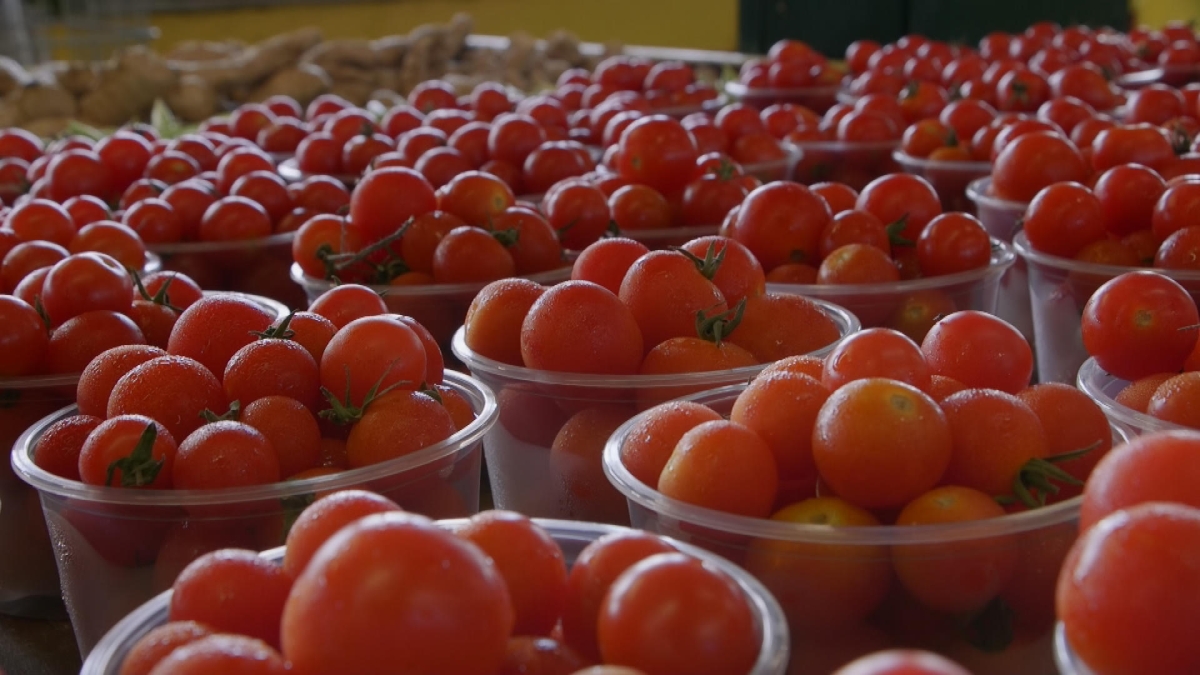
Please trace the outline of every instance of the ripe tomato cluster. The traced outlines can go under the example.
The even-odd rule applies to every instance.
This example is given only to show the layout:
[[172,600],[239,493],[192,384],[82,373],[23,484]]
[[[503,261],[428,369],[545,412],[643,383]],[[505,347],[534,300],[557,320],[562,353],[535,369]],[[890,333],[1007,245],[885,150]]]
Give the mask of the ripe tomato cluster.
[[[571,562],[552,534],[528,518],[512,512],[488,511],[448,526],[402,511],[396,503],[375,494],[348,489],[318,500],[299,516],[290,532],[281,565],[244,550],[226,549],[203,556],[184,569],[174,584],[167,623],[156,627],[133,646],[121,666],[122,675],[150,675],[231,672],[253,666],[258,673],[358,674],[441,673],[448,675],[514,675],[532,672],[584,675],[652,675],[750,672],[762,644],[753,607],[733,578],[712,564],[682,552],[669,540],[626,529],[594,538]],[[428,621],[429,607],[437,607],[439,621]]]
[[156,272],[139,279],[112,257],[102,253],[75,253],[30,273],[18,284],[12,295],[0,295],[0,342],[4,347],[0,362],[0,378],[46,374],[78,374],[97,356],[109,349],[125,345],[164,345],[181,309],[168,298],[194,293],[198,298],[201,289],[188,279],[164,272]]
[[[992,258],[992,240],[975,217],[961,212],[943,212],[937,193],[924,178],[907,174],[891,174],[874,180],[858,192],[846,184],[827,182],[807,187],[793,182],[777,182],[755,189],[725,220],[720,231],[748,248],[766,271],[766,280],[773,283],[839,285],[886,284],[903,280],[944,276],[988,267]],[[963,298],[951,293],[948,286],[890,295],[873,292],[859,296],[837,296],[837,301],[855,312],[865,326],[890,326],[920,340],[938,316],[954,311]]]
[[407,285],[477,283],[559,269],[565,265],[556,225],[534,209],[518,204],[509,186],[497,176],[479,171],[465,171],[437,190],[418,171],[402,167],[373,168],[353,190],[347,215],[329,214],[314,216],[301,226],[292,244],[293,259],[305,274],[314,278],[374,284]]
[[773,44],[764,59],[751,59],[744,62],[739,71],[739,82],[753,89],[796,89],[837,86],[846,74],[846,70],[800,40],[783,39]]
[[77,390],[79,414],[54,424],[38,442],[32,458],[40,467],[62,477],[95,485],[156,489],[210,489],[267,484],[365,466],[399,457],[445,440],[475,419],[468,400],[443,382],[443,356],[427,330],[408,317],[388,314],[379,296],[365,287],[341,286],[318,299],[310,311],[280,317],[242,297],[218,294],[203,296],[176,281],[164,293],[164,304],[177,303],[181,310],[161,347],[129,342],[101,353],[83,367]]
[[1099,174],[1091,188],[1076,182],[1056,182],[1039,190],[1026,209],[1023,220],[1023,229],[1033,250],[1055,256],[1093,263],[1133,267],[1150,265],[1169,270],[1200,270],[1197,253],[1200,249],[1200,229],[1189,214],[1200,204],[1200,188],[1188,180],[1165,181],[1159,173],[1141,163],[1116,164]]
[[[1032,366],[1031,348],[1012,326],[988,314],[966,310],[943,317],[920,344],[890,329],[868,329],[845,338],[826,358],[794,357],[771,364],[738,394],[727,417],[697,401],[671,401],[651,409],[638,418],[619,446],[619,459],[632,476],[665,497],[726,514],[791,523],[845,527],[893,526],[901,528],[989,519],[1074,497],[1093,467],[1112,445],[1112,432],[1102,409],[1082,391],[1059,383],[1029,385]],[[981,533],[978,538],[932,544],[773,539],[769,535],[721,548],[765,583],[780,601],[798,635],[866,622],[893,631],[894,593],[901,590],[921,608],[920,616],[984,616],[1002,604],[1011,611],[1005,622],[1042,632],[1055,621],[1051,593],[1037,591],[1052,583],[1074,530],[1039,532],[1036,547],[1046,561],[1023,560],[1016,538]],[[724,541],[706,525],[683,525],[705,541]]]
[[629,238],[609,238],[593,244],[582,252],[573,267],[571,281],[548,288],[527,280],[513,279],[495,282],[484,288],[469,308],[464,328],[465,344],[479,355],[504,363],[546,371],[617,375],[685,373],[746,367],[820,349],[839,339],[839,327],[817,304],[800,296],[766,293],[763,271],[746,247],[726,238],[713,236],[694,239],[678,249],[654,251]]
[[1057,584],[1057,610],[1073,655],[1097,675],[1119,675],[1146,672],[1191,672],[1200,666],[1200,650],[1183,638],[1182,627],[1196,624],[1200,587],[1190,565],[1200,550],[1200,501],[1196,497],[1200,483],[1193,459],[1200,446],[1200,434],[1191,430],[1149,433],[1117,446],[1096,466],[1085,486],[1080,514],[1081,535],[1064,562]]
[[1164,275],[1147,271],[1125,273],[1103,284],[1085,304],[1082,321],[1082,338],[1087,351],[1105,371],[1129,382],[1115,397],[1117,403],[1158,419],[1200,430],[1200,317],[1193,296],[1179,283]]

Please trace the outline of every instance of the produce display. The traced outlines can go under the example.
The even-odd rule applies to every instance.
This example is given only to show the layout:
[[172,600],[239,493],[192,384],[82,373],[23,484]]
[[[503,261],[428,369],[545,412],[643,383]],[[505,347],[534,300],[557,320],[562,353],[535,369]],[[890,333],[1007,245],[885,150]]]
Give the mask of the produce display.
[[233,42],[185,42],[162,54],[140,46],[126,48],[103,62],[51,62],[28,69],[5,57],[0,64],[0,127],[19,126],[47,136],[60,133],[76,120],[102,129],[147,119],[156,100],[162,100],[182,121],[199,122],[242,102],[261,102],[280,94],[305,104],[323,94],[333,94],[363,106],[373,99],[396,100],[427,79],[446,78],[465,93],[481,82],[497,82],[529,92],[556,80],[562,72],[577,67],[593,67],[601,56],[582,54],[580,40],[564,30],[539,41],[526,34],[513,34],[501,47],[468,45],[474,22],[468,14],[458,14],[444,24],[419,25],[408,33],[371,40],[324,39],[316,27],[279,34],[252,45]]
[[911,35],[886,45],[860,40],[838,62],[787,39],[720,81],[699,61],[653,60],[559,36],[485,40],[461,17],[382,41],[324,40],[313,30],[277,36],[256,45],[186,44],[164,54],[128,49],[106,63],[0,68],[0,438],[13,445],[13,476],[1,479],[0,541],[21,543],[19,556],[0,556],[0,612],[48,613],[60,590],[88,673],[379,672],[582,675],[975,673],[1192,673],[1198,664],[1185,635],[1197,601],[1187,572],[1198,522],[1187,457],[1200,438],[1200,188],[1200,40],[1189,26],[1127,32],[1043,23],[964,46]]

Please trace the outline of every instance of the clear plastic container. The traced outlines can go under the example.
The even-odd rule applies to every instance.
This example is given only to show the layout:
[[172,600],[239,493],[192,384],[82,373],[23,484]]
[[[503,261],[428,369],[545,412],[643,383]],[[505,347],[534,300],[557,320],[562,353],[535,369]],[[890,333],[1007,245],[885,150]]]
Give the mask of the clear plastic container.
[[[281,178],[290,183],[300,182],[313,174],[302,171],[299,166],[298,161],[294,156],[289,155],[277,164],[277,170]],[[349,187],[358,182],[360,176],[348,174],[338,174],[331,176]]]
[[[390,312],[411,316],[428,329],[444,350],[448,351],[454,333],[463,323],[470,305],[477,294],[488,283],[464,283],[460,284],[437,284],[402,286],[378,285],[369,287],[381,294]],[[306,306],[335,286],[333,282],[306,275],[298,264],[291,264],[291,278],[304,292],[307,298]],[[526,278],[542,284],[551,285],[570,279],[571,267],[568,265],[558,269],[526,276]]]
[[747,175],[756,177],[764,183],[791,179],[804,157],[803,150],[796,144],[784,141],[782,146],[786,154],[785,158],[772,161],[742,164],[742,170]]
[[1056,625],[1054,646],[1055,652],[1055,659],[1060,675],[1095,675],[1091,669],[1074,653],[1066,635],[1065,626],[1060,622]]
[[[31,617],[66,618],[52,547],[37,492],[15,475],[8,463],[0,463],[0,541],[5,543],[0,559],[0,614]],[[75,402],[79,374],[0,378],[0,447],[11,449],[25,431],[47,416]],[[288,309],[276,301],[246,294],[245,298],[259,305],[276,317],[285,315]]]
[[944,211],[956,211],[975,213],[975,204],[967,195],[968,186],[974,181],[989,176],[991,172],[991,163],[984,161],[944,161],[913,157],[898,149],[894,153],[893,158],[904,172],[925,178],[934,188],[939,196]]
[[[49,537],[36,492],[18,478],[7,464],[0,466],[0,552],[0,614],[37,618],[65,618],[66,614],[59,588],[59,581]],[[23,432],[41,419],[75,400],[75,389],[79,378],[78,374],[0,379],[0,447],[11,448]]]
[[[578,435],[555,448],[555,439],[570,419],[591,419],[593,424],[583,426],[604,433],[652,404],[701,391],[750,381],[765,365],[720,371],[672,375],[609,376],[551,372],[504,364],[476,354],[466,345],[462,329],[454,335],[453,352],[473,374],[496,392],[501,419],[484,440],[487,468],[495,507],[539,517],[628,525],[628,512],[623,497],[605,480],[600,459],[602,438],[596,437],[581,441]],[[842,338],[858,330],[860,324],[850,312],[817,299],[826,313],[838,324]],[[815,353],[822,356],[834,348],[836,341]]]
[[243,292],[271,298],[293,308],[304,307],[304,295],[289,278],[289,268],[292,263],[292,243],[296,232],[284,232],[253,240],[221,242],[182,242],[150,246],[150,250],[161,257],[163,269],[179,271],[191,277],[204,289]]
[[[748,675],[785,675],[788,659],[788,636],[786,622],[778,603],[755,578],[724,560],[700,548],[679,542],[671,542],[681,550],[730,575],[736,582],[753,608],[761,640],[758,660]],[[165,591],[132,612],[103,637],[84,663],[80,675],[118,675],[122,661],[136,642],[152,629],[167,622],[171,591]],[[623,529],[609,525],[537,519],[537,523],[549,533],[562,549],[567,562],[570,566],[586,546],[603,536]],[[280,547],[263,553],[270,561],[281,562],[284,550]],[[463,521],[448,520],[440,523],[451,530]]]
[[953,274],[891,283],[834,285],[824,284],[768,284],[769,291],[822,299],[846,308],[857,316],[864,328],[883,326],[897,329],[920,342],[937,317],[953,311],[971,309],[994,313],[997,303],[1001,277],[1015,264],[1017,257],[1010,244],[993,239],[991,263],[986,267]]
[[497,420],[497,401],[487,386],[458,372],[446,371],[446,382],[469,400],[478,416],[472,423],[443,442],[393,460],[332,475],[260,486],[219,490],[140,490],[91,486],[59,478],[35,466],[30,455],[45,428],[76,411],[73,405],[43,419],[20,436],[12,452],[13,471],[38,491],[60,575],[62,592],[81,653],[86,656],[98,640],[123,616],[170,585],[179,571],[196,557],[208,551],[231,546],[263,551],[281,545],[292,520],[316,495],[351,487],[362,487],[389,497],[408,510],[434,517],[464,517],[479,509],[481,440]]
[[1189,83],[1200,80],[1200,65],[1172,65],[1170,66],[1160,66],[1124,74],[1115,78],[1114,82],[1120,89],[1129,90],[1137,90],[1155,84],[1165,84],[1176,87],[1181,87]]
[[751,88],[738,81],[730,81],[725,83],[725,93],[733,99],[761,109],[775,104],[790,103],[802,105],[822,115],[836,103],[840,85],[798,88]]
[[1116,377],[1103,370],[1094,358],[1088,358],[1078,371],[1077,382],[1078,388],[1086,393],[1099,405],[1113,425],[1121,427],[1128,435],[1135,436],[1159,431],[1184,430],[1188,428],[1132,409],[1117,402],[1115,398],[1130,382]]
[[894,141],[870,142],[827,141],[813,141],[797,143],[803,155],[794,170],[793,180],[807,185],[828,181],[842,182],[857,190],[861,190],[874,179],[889,174],[899,172],[900,168],[893,156],[900,143],[898,139]]
[[[1012,243],[1028,267],[1028,288],[1037,348],[1036,353],[1039,381],[1074,382],[1081,366],[1089,357],[1082,340],[1081,321],[1084,306],[1093,293],[1106,281],[1137,268],[1086,263],[1045,254],[1032,249],[1023,233],[1018,233]],[[1200,303],[1200,272],[1156,269],[1152,270],[1175,279]]]
[[651,249],[655,250],[681,246],[694,239],[702,237],[716,235],[719,230],[719,225],[705,225],[703,226],[679,227],[645,230],[623,230],[617,236],[628,238],[641,242]]
[[[792,638],[793,670],[817,662],[838,664],[879,649],[901,647],[928,649],[948,656],[976,675],[1056,675],[1053,651],[1054,587],[1065,556],[1078,535],[1079,497],[1041,508],[990,519],[936,525],[849,527],[783,522],[732,515],[670,499],[631,475],[619,456],[636,419],[615,430],[603,451],[603,468],[610,481],[626,497],[632,526],[691,543],[723,556],[758,577],[782,605]],[[944,582],[970,593],[984,583],[999,589],[983,609],[948,611],[959,595],[938,593]],[[745,385],[737,385],[688,397],[726,416]],[[911,578],[924,578],[924,591],[941,597],[936,603],[907,591],[894,572],[902,564]],[[995,577],[997,567],[1011,569],[1011,576]],[[1114,427],[1114,442],[1126,439],[1123,433]]]
[[[976,215],[992,237],[1011,243],[1019,230],[1021,221],[1028,204],[998,198],[989,194],[990,178],[984,177],[969,183],[966,192],[967,198],[974,203]],[[1030,298],[1029,277],[1026,259],[1020,258],[1001,279],[999,297],[996,314],[1016,327],[1036,350],[1036,337]]]

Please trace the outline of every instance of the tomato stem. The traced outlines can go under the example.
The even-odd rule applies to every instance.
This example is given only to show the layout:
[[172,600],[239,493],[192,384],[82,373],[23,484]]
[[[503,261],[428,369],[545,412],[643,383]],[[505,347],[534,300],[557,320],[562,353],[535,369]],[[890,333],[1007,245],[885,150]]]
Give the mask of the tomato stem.
[[[391,251],[390,246],[404,236],[415,220],[411,217],[395,231],[356,252],[350,253],[333,253],[333,249],[327,245],[317,248],[316,256],[326,265],[326,279],[337,280],[338,273],[356,265],[365,264],[371,267],[375,273],[375,281],[385,283],[409,270],[408,265]],[[367,258],[384,249],[388,254],[383,262],[376,264],[370,263]]]
[[34,296],[33,307],[44,325],[47,332],[48,333],[52,332],[52,323],[48,314],[44,307],[40,293]]
[[699,337],[720,346],[724,338],[730,334],[740,323],[744,315],[746,301],[743,297],[734,308],[709,317],[704,310],[696,311],[696,329]]
[[138,292],[143,299],[150,302],[167,307],[178,314],[182,312],[182,309],[170,304],[169,291],[169,287],[176,277],[174,274],[167,276],[163,284],[153,297],[149,294],[142,281],[139,272],[131,269],[129,271]]
[[977,614],[971,618],[963,628],[967,642],[981,651],[992,653],[1004,652],[1011,644],[1014,638],[1014,611],[1002,598],[996,597]]
[[398,388],[413,384],[408,381],[399,381],[381,389],[383,383],[395,362],[393,360],[367,392],[361,404],[356,406],[351,399],[349,367],[344,368],[346,375],[346,389],[343,401],[327,388],[321,386],[321,392],[331,407],[321,411],[318,415],[339,425],[349,425],[359,420],[372,402]]
[[290,323],[297,310],[291,310],[282,320],[278,325],[270,327],[266,330],[261,332],[253,332],[254,335],[261,339],[290,339],[294,337],[295,333],[290,327]]
[[491,230],[492,236],[506,248],[510,248],[518,243],[520,232],[516,227],[503,230]]
[[105,486],[112,486],[115,473],[121,471],[120,487],[142,487],[153,482],[164,464],[164,460],[154,459],[152,455],[152,449],[157,437],[157,429],[156,424],[152,422],[147,425],[134,448],[128,456],[115,460],[108,466],[105,481]]
[[704,258],[702,258],[681,247],[672,247],[673,250],[682,254],[690,260],[696,267],[702,276],[711,281],[715,276],[724,260],[726,252],[723,246],[719,252],[717,250],[717,242],[713,241],[708,246]]
[[892,246],[898,246],[911,247],[916,246],[914,242],[902,236],[903,231],[905,230],[908,224],[907,220],[909,216],[907,213],[894,222],[887,225],[886,230],[888,236],[889,242]]
[[208,409],[203,410],[200,415],[206,422],[210,423],[222,421],[235,421],[239,419],[241,406],[239,401],[235,400],[230,405],[228,410],[224,413],[219,415]]

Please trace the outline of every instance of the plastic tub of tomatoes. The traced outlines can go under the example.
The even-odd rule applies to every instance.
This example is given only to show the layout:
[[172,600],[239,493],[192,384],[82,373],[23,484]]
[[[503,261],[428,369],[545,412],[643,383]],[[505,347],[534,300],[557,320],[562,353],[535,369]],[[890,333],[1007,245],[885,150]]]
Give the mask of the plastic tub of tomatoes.
[[1017,258],[1012,246],[991,238],[990,256],[983,265],[971,269],[913,279],[871,283],[843,283],[838,281],[808,284],[770,283],[768,287],[771,291],[822,299],[845,308],[855,314],[865,328],[882,326],[896,329],[920,342],[938,317],[963,309],[973,309],[991,313],[995,311],[1001,279]]
[[827,302],[766,292],[761,270],[743,246],[722,237],[707,237],[685,244],[682,251],[650,251],[637,241],[619,238],[601,240],[580,253],[571,281],[547,288],[526,280],[499,281],[482,290],[454,341],[453,351],[469,370],[497,393],[501,420],[484,441],[490,481],[496,506],[538,516],[621,524],[628,521],[623,501],[603,477],[599,453],[608,434],[638,410],[678,396],[746,380],[767,363],[793,354],[824,353],[860,325],[852,314]]
[[[1077,386],[1095,400],[1114,424],[1122,427],[1130,436],[1153,432],[1185,429],[1190,427],[1150,414],[1149,407],[1159,387],[1169,381],[1176,374],[1165,373],[1150,375],[1133,382],[1116,377],[1104,371],[1094,358],[1089,358],[1078,371]],[[1168,407],[1169,388],[1155,402],[1155,409]],[[1195,378],[1195,375],[1185,375],[1176,385]]]
[[802,357],[775,362],[749,383],[703,393],[646,410],[614,431],[604,451],[605,474],[627,499],[632,525],[692,543],[724,556],[758,577],[782,604],[792,632],[793,666],[830,660],[831,651],[842,661],[887,647],[921,648],[942,653],[976,673],[1053,673],[1054,588],[1062,563],[1078,532],[1081,484],[1110,446],[1124,438],[1086,394],[1064,384],[1030,385],[1032,354],[1016,329],[991,315],[965,310],[943,318],[921,345],[889,329],[867,329],[847,338],[822,360]]
[[381,299],[368,289],[346,285],[331,292],[315,311],[281,315],[234,295],[216,294],[194,301],[178,316],[166,350],[147,346],[119,347],[101,353],[80,375],[75,407],[64,408],[30,427],[13,446],[12,467],[19,478],[38,490],[57,562],[64,598],[84,655],[119,617],[170,584],[176,573],[199,553],[227,546],[263,550],[280,544],[295,513],[318,494],[357,485],[388,495],[411,511],[438,517],[465,516],[478,510],[482,436],[495,421],[496,407],[490,391],[474,379],[443,369],[441,351],[426,330],[410,318],[389,314]]
[[950,211],[974,211],[976,201],[967,196],[968,187],[974,182],[989,175],[991,171],[991,162],[968,159],[941,159],[937,157],[921,158],[911,156],[900,150],[896,150],[893,158],[903,171],[923,177],[934,187],[942,201],[944,209]]
[[[1074,382],[1077,374],[1089,355],[1080,324],[1088,302],[1105,283],[1138,268],[1139,257],[1126,250],[1119,251],[1127,265],[1096,263],[1049,254],[1038,250],[1030,244],[1028,233],[1024,230],[1015,237],[1014,246],[1027,264],[1033,323],[1036,335],[1039,378],[1043,381]],[[1194,300],[1200,296],[1200,270],[1163,268],[1157,266],[1153,271],[1175,280]]]
[[[656,664],[695,673],[706,667],[746,675],[783,675],[788,662],[788,632],[778,604],[754,577],[703,549],[658,536],[606,525],[529,518],[509,512],[485,512],[467,520],[432,521],[407,515],[377,496],[349,490],[311,508],[328,512],[332,521],[323,532],[302,514],[295,531],[315,533],[255,558],[202,560],[174,586],[130,613],[106,635],[82,666],[84,675],[117,675],[133,667],[169,669],[203,657],[195,652],[222,651],[221,640],[206,637],[221,631],[244,649],[222,662],[255,659],[270,666],[263,672],[299,670],[320,675],[340,672],[385,673],[408,668],[485,673],[528,670],[551,662],[565,674],[603,663],[650,669]],[[258,589],[246,583],[223,598],[224,609],[204,606],[203,594],[224,570],[225,578],[262,578]],[[369,580],[392,579],[370,593],[377,609],[345,603],[344,597],[368,599],[359,589]],[[445,619],[433,627],[421,613],[420,605],[435,601]],[[345,587],[344,594],[313,593],[309,588],[319,578],[323,588]],[[240,607],[263,619],[261,627],[233,614]],[[371,560],[358,558],[369,549],[390,551]],[[607,589],[624,589],[619,600],[604,600]],[[360,573],[339,576],[334,569],[353,565]],[[454,569],[451,575],[420,571],[435,566]],[[324,621],[336,613],[345,613],[331,631]],[[453,648],[470,643],[466,656]],[[414,551],[439,551],[421,559]],[[242,565],[243,571],[228,570],[229,562]],[[262,586],[276,591],[265,599]],[[553,597],[553,604],[534,604]]]
[[821,54],[805,43],[797,40],[781,40],[772,45],[765,59],[750,59],[741,66],[738,79],[726,83],[724,92],[733,98],[759,108],[784,103],[800,104],[821,114],[835,104],[841,81],[846,73],[844,68],[830,62]]

